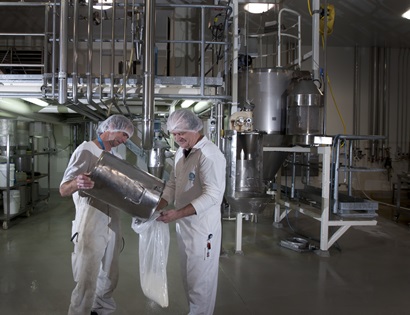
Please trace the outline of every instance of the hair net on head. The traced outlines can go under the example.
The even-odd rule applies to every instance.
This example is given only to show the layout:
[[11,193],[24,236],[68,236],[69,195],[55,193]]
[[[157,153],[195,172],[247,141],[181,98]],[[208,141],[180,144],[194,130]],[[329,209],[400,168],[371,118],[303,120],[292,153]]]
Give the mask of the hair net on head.
[[173,112],[169,117],[167,121],[167,128],[169,132],[199,132],[203,128],[203,124],[201,120],[191,111],[186,109],[181,109]]
[[133,124],[129,119],[122,115],[112,115],[102,122],[99,125],[97,129],[97,134],[99,135],[105,132],[105,131],[116,132],[124,132],[127,134],[129,138],[131,138],[134,132],[134,128]]

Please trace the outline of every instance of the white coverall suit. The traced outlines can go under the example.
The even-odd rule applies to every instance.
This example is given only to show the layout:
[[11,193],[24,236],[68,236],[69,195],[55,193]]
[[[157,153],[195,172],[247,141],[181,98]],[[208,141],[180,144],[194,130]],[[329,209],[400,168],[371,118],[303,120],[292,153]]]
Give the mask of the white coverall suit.
[[[68,315],[89,315],[93,309],[100,315],[110,314],[115,311],[116,305],[113,299],[112,294],[118,283],[120,249],[122,244],[122,238],[120,224],[119,211],[96,199],[75,191],[73,196],[76,212],[72,227],[72,241],[74,245],[74,251],[72,255],[72,266],[74,279],[77,284],[72,293]],[[74,179],[77,175],[89,172],[103,151],[91,141],[82,143],[73,153],[60,185]]]
[[191,203],[196,211],[196,215],[185,217],[176,221],[177,240],[180,254],[182,278],[189,303],[190,310],[189,315],[212,315],[216,299],[221,241],[221,203],[224,195],[225,185],[226,162],[224,156],[215,144],[203,137],[192,149],[186,158],[181,148],[176,152],[173,170],[162,196],[170,205],[174,201],[175,209],[179,209]]

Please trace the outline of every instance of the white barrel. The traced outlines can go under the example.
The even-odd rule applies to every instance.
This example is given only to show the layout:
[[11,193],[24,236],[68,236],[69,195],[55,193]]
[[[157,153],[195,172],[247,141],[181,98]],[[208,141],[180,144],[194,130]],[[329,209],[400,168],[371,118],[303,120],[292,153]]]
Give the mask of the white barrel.
[[7,194],[7,190],[3,191],[3,205],[4,213],[7,214],[7,205],[9,205],[9,213],[10,215],[18,213],[20,209],[20,191],[18,190],[11,190],[9,191],[10,195],[10,202],[8,202]]
[[[0,187],[7,187],[7,163],[1,163],[0,166]],[[10,163],[9,180],[9,186],[13,186],[15,181],[15,165],[12,163]]]
[[16,144],[16,131],[17,121],[14,119],[0,119],[0,147],[3,151],[3,155],[5,155],[7,144],[7,139],[9,139],[9,145],[11,150],[14,151]]

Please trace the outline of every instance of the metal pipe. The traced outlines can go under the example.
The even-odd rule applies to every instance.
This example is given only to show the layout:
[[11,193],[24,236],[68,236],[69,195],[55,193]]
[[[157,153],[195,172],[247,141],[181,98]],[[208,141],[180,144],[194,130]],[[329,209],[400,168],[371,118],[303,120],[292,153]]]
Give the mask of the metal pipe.
[[239,41],[239,35],[238,31],[239,27],[238,16],[239,12],[238,11],[238,0],[232,0],[233,8],[233,34],[232,39],[233,43],[232,44],[233,48],[232,53],[232,80],[231,84],[232,88],[232,103],[231,110],[230,114],[236,112],[238,107],[238,63]]
[[[409,151],[407,151],[409,147],[409,124],[407,123],[409,119],[408,114],[408,100],[409,92],[407,88],[405,88],[404,97],[403,108],[402,123],[403,131],[402,129],[403,139],[403,153],[409,154]],[[407,51],[407,55],[405,67],[402,69],[409,69],[409,61],[410,51],[407,47],[406,49]],[[408,87],[409,74],[408,71],[405,71],[405,78],[403,84],[403,86]]]
[[205,8],[201,6],[201,53],[200,72],[201,81],[200,86],[200,91],[201,96],[204,96],[204,91],[205,71]]
[[388,148],[389,142],[389,133],[390,127],[389,129],[390,111],[388,110],[389,98],[390,84],[390,80],[389,71],[387,70],[389,66],[390,54],[391,51],[390,48],[385,48],[384,61],[384,78],[383,80],[384,84],[383,89],[384,93],[382,110],[383,110],[382,114],[383,122],[383,129],[382,134],[386,136],[386,140],[382,142],[387,145]]
[[353,107],[354,105],[353,120],[353,134],[356,135],[360,134],[360,88],[359,90],[360,82],[360,48],[357,46],[355,46],[354,61],[354,100]]
[[[377,47],[373,47],[372,62],[373,65],[372,70],[372,79],[371,98],[369,114],[369,134],[371,135],[375,134],[376,114],[376,107],[378,96],[377,92],[378,84],[378,65],[377,61],[378,59],[378,52]],[[374,142],[370,141],[369,143],[370,151],[370,155],[372,159],[375,155],[374,149]]]
[[[320,12],[320,0],[314,0],[312,3],[312,66],[313,78],[314,82],[320,82],[319,67],[319,53],[320,51],[319,40],[320,32],[319,34]],[[325,82],[326,80],[326,71],[325,73]]]
[[[357,46],[355,46],[354,59],[354,82],[353,89],[354,87],[353,96],[354,96],[353,103],[353,134],[355,135],[359,135],[360,133],[360,106],[361,108],[360,101],[360,48]],[[358,146],[358,142],[354,142],[354,150],[356,150]]]
[[111,81],[110,90],[110,97],[113,101],[114,97],[114,84],[115,58],[115,27],[116,9],[116,5],[115,0],[113,0],[112,12],[111,25],[111,53],[110,74]]
[[400,110],[399,112],[400,107],[401,95],[400,95],[402,79],[401,81],[401,72],[403,71],[403,67],[401,66],[400,65],[402,57],[402,49],[399,49],[398,63],[398,67],[399,71],[397,73],[397,92],[396,90],[397,102],[396,121],[396,138],[397,140],[396,153],[400,153],[398,151],[399,147],[400,127]]
[[51,4],[48,2],[30,2],[32,3],[22,1],[20,2],[0,2],[0,6],[17,6],[32,7],[43,6],[47,6]]
[[334,179],[333,186],[333,203],[332,207],[333,213],[337,213],[338,211],[339,188],[338,186],[339,184],[339,168],[340,152],[340,148],[341,138],[338,138],[338,136],[336,136],[333,146],[333,150],[332,150],[334,158],[334,166],[333,164],[334,169],[333,174],[334,172],[333,181]]
[[68,1],[61,1],[60,24],[60,53],[59,72],[58,76],[59,80],[59,87],[58,100],[59,104],[65,104],[67,100],[67,56],[68,22]]
[[123,71],[122,75],[123,79],[122,86],[122,97],[124,105],[125,107],[126,105],[126,98],[127,78],[127,72],[128,66],[127,59],[127,40],[126,36],[127,32],[127,13],[128,1],[126,0],[124,2],[124,14],[123,35]]
[[78,27],[79,11],[79,7],[78,9],[79,4],[78,1],[74,1],[73,23],[73,61],[72,82],[72,101],[76,104],[78,101],[78,53],[77,49],[78,45]]
[[146,0],[145,7],[145,23],[144,44],[145,42],[144,51],[144,80],[143,84],[144,96],[144,105],[143,122],[144,124],[142,144],[143,149],[147,150],[152,149],[153,141],[154,101],[154,80],[155,78],[153,73],[154,67],[154,51],[155,29],[155,7],[156,3],[155,0]]
[[291,187],[291,198],[293,199],[295,198],[296,184],[296,152],[294,152],[292,156],[292,170]]
[[217,131],[216,136],[216,143],[215,143],[222,151],[222,141],[224,126],[223,124],[224,120],[224,105],[222,102],[218,102],[216,105],[216,127]]
[[56,0],[54,0],[53,13],[52,28],[53,32],[52,49],[52,67],[51,71],[52,77],[52,97],[54,100],[55,96],[55,75],[54,75],[56,71],[56,36],[57,32],[56,27],[56,18],[57,14],[56,9],[57,5],[56,4]]
[[[325,97],[324,96],[323,118],[324,116],[323,123],[323,133],[326,134],[327,132],[326,115],[327,117],[327,97],[328,93],[327,70],[327,21],[328,11],[327,0],[325,0],[324,6],[325,10],[325,15],[324,13],[325,18],[324,29],[324,34],[323,61],[323,71],[324,75],[323,84],[323,89]],[[316,65],[317,69],[314,68],[313,72],[318,71],[319,65],[319,60],[317,60],[317,64]],[[319,27],[317,30],[317,35],[319,38]],[[318,77],[316,79],[314,73],[314,80],[319,78],[319,73],[317,73]],[[319,43],[316,44],[319,45]],[[319,47],[316,48],[319,49]]]
[[[229,61],[228,63],[229,57],[229,44],[227,41],[229,37],[229,23],[227,22],[228,18],[228,16],[227,17],[226,15],[225,26],[225,36],[224,55],[224,64],[225,90],[224,95],[229,95],[230,80],[229,69]],[[227,10],[226,14],[228,15],[228,10]],[[229,11],[232,12],[232,10]]]
[[91,141],[97,136],[95,135],[94,134],[94,127],[93,123],[89,122],[91,123],[87,123],[88,129],[88,139],[86,140]]
[[103,87],[102,88],[103,76],[102,64],[103,54],[103,27],[105,18],[103,17],[105,11],[101,10],[101,21],[99,27],[100,25],[100,34],[99,53],[99,76],[98,89],[99,99],[102,100],[103,96],[102,97]]
[[[18,37],[19,36],[26,37],[24,36],[40,37],[44,37],[47,35],[44,33],[0,33],[0,35],[1,37],[6,36]],[[48,8],[47,6],[46,9]],[[47,34],[47,31],[46,32]]]
[[87,80],[86,93],[87,97],[87,101],[90,105],[92,102],[92,61],[93,53],[92,49],[93,43],[92,29],[93,15],[93,1],[89,1],[88,4],[88,37],[87,44],[88,54],[87,67],[86,65],[87,70],[86,74]]
[[349,141],[349,158],[348,166],[349,171],[347,174],[348,178],[347,182],[348,188],[348,195],[351,196],[352,196],[352,172],[349,170],[352,168],[353,164],[353,142],[355,141]]

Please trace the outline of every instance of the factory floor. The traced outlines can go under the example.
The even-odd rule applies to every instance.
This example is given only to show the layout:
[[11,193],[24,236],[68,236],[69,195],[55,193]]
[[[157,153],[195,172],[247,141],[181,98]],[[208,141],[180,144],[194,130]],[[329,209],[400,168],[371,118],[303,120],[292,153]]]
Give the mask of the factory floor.
[[[408,225],[409,215],[401,215],[398,222],[393,221],[393,210],[380,205],[377,225],[351,227],[324,256],[313,251],[299,252],[280,246],[280,241],[301,235],[310,241],[312,245],[319,245],[313,240],[319,238],[319,223],[311,218],[291,212],[281,228],[273,227],[270,209],[258,216],[258,221],[243,220],[242,254],[235,253],[235,221],[228,218],[223,222],[223,247],[225,254],[220,259],[218,291],[214,315],[234,315],[307,314],[324,315],[353,314],[392,315],[409,314],[410,274],[410,230]],[[19,217],[13,220],[7,230],[0,230],[0,315],[66,315],[71,292],[74,286],[70,263],[72,246],[70,242],[71,221],[74,215],[73,205],[70,198],[61,198],[53,191],[47,204],[42,202],[29,217]],[[143,294],[140,286],[138,256],[138,235],[130,228],[131,218],[123,213],[123,228],[125,236],[125,247],[121,255],[120,281],[114,296],[118,306],[116,315],[156,314],[186,315],[188,311],[179,272],[174,229],[175,225],[171,225],[171,241],[168,265],[169,307],[163,308],[148,300]]]

